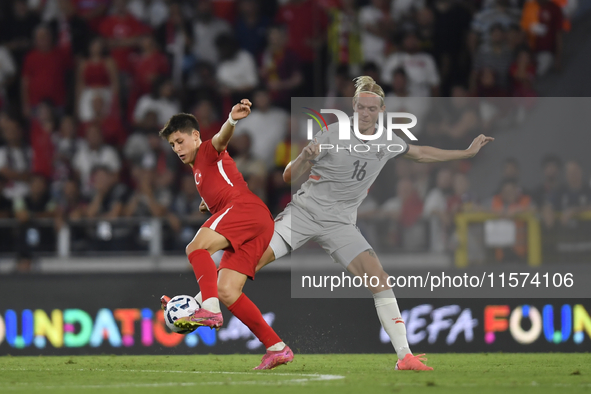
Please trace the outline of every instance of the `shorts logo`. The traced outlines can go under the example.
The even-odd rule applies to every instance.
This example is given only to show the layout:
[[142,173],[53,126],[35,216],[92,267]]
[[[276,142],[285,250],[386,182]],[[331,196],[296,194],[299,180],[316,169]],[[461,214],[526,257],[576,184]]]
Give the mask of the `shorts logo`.
[[195,182],[197,186],[200,185],[200,184],[202,180],[202,176],[200,171],[198,169],[197,171],[194,175]]

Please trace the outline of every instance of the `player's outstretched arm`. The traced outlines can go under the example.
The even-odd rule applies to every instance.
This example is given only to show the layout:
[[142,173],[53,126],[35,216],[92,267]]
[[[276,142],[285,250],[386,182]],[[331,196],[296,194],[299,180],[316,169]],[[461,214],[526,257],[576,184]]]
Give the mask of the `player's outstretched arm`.
[[319,144],[312,142],[306,146],[297,158],[289,163],[286,167],[283,174],[283,178],[285,182],[290,183],[298,179],[301,175],[305,173],[311,169],[313,165],[313,159],[317,157],[320,152],[319,148]]
[[212,144],[218,152],[223,152],[227,147],[229,142],[233,135],[235,127],[237,121],[246,117],[250,114],[252,103],[247,99],[242,99],[241,102],[233,106],[228,119],[222,126],[220,130],[212,139]]
[[403,157],[407,158],[411,160],[424,163],[437,162],[441,162],[462,159],[466,159],[474,157],[479,151],[480,149],[488,143],[494,141],[494,137],[489,137],[482,134],[477,137],[474,140],[466,150],[445,150],[427,146],[423,146],[409,145],[409,148],[407,152]]

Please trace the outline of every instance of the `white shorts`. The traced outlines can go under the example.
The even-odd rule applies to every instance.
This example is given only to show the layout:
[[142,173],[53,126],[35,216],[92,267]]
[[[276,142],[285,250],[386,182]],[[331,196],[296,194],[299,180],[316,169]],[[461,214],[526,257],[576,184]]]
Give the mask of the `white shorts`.
[[332,222],[322,222],[313,220],[309,213],[290,202],[283,212],[276,217],[275,222],[274,233],[270,245],[277,259],[300,247],[310,240],[317,242],[332,258],[336,262],[340,264],[346,269],[352,260],[362,252],[372,248],[354,224],[348,224]]

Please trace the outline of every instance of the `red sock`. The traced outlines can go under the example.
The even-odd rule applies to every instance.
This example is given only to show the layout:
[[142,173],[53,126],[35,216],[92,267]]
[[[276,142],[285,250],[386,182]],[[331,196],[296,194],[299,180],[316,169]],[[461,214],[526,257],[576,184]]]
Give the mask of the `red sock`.
[[218,298],[217,283],[217,268],[209,253],[203,249],[198,249],[189,254],[188,258],[190,263],[191,264],[202,294],[202,300],[204,301],[212,297]]
[[232,314],[233,314],[247,326],[264,345],[266,349],[268,348],[282,341],[281,340],[271,327],[266,322],[257,306],[243,293],[242,293],[238,299],[231,305],[228,308]]

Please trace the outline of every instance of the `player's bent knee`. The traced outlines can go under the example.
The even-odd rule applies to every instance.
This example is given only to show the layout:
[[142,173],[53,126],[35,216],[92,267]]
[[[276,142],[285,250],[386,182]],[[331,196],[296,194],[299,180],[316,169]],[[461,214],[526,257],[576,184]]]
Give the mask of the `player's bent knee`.
[[188,244],[185,249],[185,254],[186,252],[187,257],[193,252],[199,249],[199,248],[192,242]]
[[196,250],[201,249],[205,250],[210,253],[210,255],[220,250],[227,248],[230,244],[228,240],[222,235],[208,228],[202,228],[198,232],[195,237],[187,246],[185,250],[187,256]]
[[275,259],[275,255],[273,249],[269,246],[263,254],[263,255],[260,259],[255,269],[255,272],[257,272],[261,269],[266,265],[274,261]]
[[209,249],[208,245],[207,245],[202,242],[196,241],[194,240],[187,245],[185,249],[185,254],[186,252],[187,257],[192,253],[197,250],[201,249],[206,251],[210,253],[211,255],[211,251]]
[[229,306],[233,304],[239,297],[241,293],[240,289],[237,288],[231,284],[227,283],[218,283],[218,298],[225,306]]

